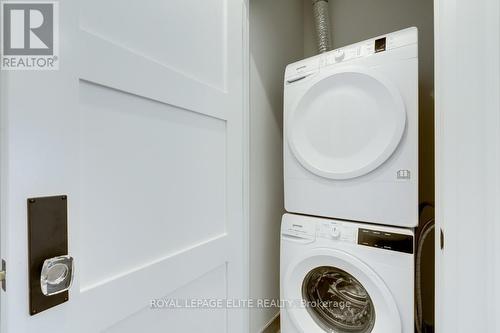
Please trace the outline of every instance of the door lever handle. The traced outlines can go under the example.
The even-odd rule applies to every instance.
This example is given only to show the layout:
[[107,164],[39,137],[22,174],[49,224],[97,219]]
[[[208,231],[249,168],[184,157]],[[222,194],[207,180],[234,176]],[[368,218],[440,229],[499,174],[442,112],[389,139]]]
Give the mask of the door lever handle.
[[74,270],[73,257],[67,255],[47,259],[44,261],[41,272],[40,279],[40,284],[43,295],[50,296],[65,292],[71,288],[74,274]]

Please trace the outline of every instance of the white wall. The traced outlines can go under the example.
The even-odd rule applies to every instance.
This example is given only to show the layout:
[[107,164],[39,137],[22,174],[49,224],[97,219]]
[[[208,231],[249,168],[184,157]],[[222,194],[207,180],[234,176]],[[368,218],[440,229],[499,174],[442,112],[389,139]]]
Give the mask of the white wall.
[[[303,13],[302,0],[250,0],[250,7],[250,294],[251,298],[279,298],[279,261],[280,221],[284,210],[283,201],[282,124],[282,86],[284,70],[287,64],[303,57]],[[251,333],[258,332],[278,313],[279,309],[256,309],[251,311],[250,321]]]
[[437,261],[438,282],[437,305],[437,333],[462,333],[471,332],[494,333],[500,332],[500,241],[500,24],[500,5],[498,0],[457,0],[453,1],[436,1],[436,149],[437,219],[438,227],[444,230],[444,250],[438,252]]

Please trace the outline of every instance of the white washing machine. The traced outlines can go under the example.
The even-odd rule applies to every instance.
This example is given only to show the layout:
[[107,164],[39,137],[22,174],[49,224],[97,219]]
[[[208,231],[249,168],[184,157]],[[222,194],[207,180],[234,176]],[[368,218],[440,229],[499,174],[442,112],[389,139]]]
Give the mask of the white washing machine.
[[281,333],[414,333],[414,234],[410,229],[387,227],[303,216],[286,213],[283,218],[281,232],[281,266],[280,273],[282,306],[281,311]]
[[289,212],[398,226],[413,227],[418,224],[418,55],[417,28],[410,28],[319,55],[287,66],[284,87],[284,142],[285,208]]

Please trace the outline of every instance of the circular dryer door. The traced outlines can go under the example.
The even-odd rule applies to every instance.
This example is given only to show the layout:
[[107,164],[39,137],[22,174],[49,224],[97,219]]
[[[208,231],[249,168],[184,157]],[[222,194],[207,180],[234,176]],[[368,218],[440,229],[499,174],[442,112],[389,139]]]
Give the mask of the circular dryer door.
[[287,135],[289,145],[295,156],[304,167],[315,174],[332,179],[349,179],[364,175],[379,167],[393,154],[402,138],[406,124],[406,112],[404,102],[398,90],[393,83],[376,72],[360,68],[351,68],[329,74],[311,86],[294,107],[287,120]]
[[300,332],[315,333],[323,332],[346,333],[369,333],[373,332],[396,333],[401,333],[402,328],[401,321],[395,300],[383,280],[367,265],[355,257],[341,251],[325,249],[318,249],[297,261],[287,273],[284,291],[286,311]]

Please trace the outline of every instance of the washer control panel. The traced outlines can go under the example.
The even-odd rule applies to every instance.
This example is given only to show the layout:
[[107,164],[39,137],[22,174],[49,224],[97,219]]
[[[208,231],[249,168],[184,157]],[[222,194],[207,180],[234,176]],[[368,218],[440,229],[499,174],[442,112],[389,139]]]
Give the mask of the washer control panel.
[[285,235],[303,239],[311,239],[309,240],[315,239],[315,233],[316,235],[315,227],[315,223],[307,223],[296,221],[287,221],[287,223],[283,223],[282,230],[282,234]]
[[311,242],[319,240],[326,240],[330,242],[344,242],[365,247],[370,247],[375,249],[394,251],[411,254],[414,253],[414,235],[412,231],[399,228],[373,225],[362,223],[329,219],[299,216],[299,215],[286,214],[283,220],[281,231],[282,235],[292,239],[307,242]]
[[405,234],[392,232],[385,230],[368,227],[364,228],[353,222],[335,221],[324,221],[317,223],[316,234],[317,238],[321,238],[336,241],[350,242],[359,245],[366,246],[380,249],[396,251],[406,253],[413,253],[414,249],[414,236]]
[[355,243],[357,238],[357,228],[353,226],[349,226],[347,223],[339,221],[324,221],[318,223],[316,231],[318,238],[324,238],[334,240],[350,242]]
[[360,228],[358,230],[358,244],[360,245],[401,252],[412,254],[414,253],[414,241],[413,236],[409,235],[376,230]]

